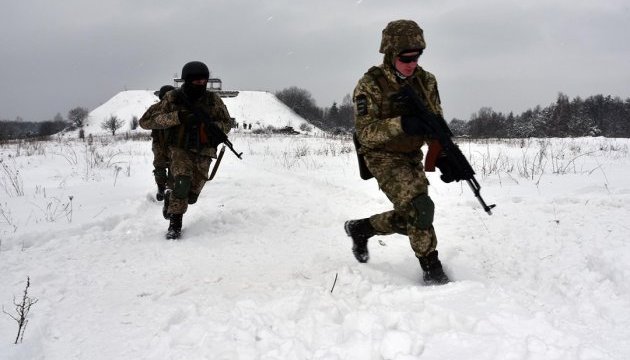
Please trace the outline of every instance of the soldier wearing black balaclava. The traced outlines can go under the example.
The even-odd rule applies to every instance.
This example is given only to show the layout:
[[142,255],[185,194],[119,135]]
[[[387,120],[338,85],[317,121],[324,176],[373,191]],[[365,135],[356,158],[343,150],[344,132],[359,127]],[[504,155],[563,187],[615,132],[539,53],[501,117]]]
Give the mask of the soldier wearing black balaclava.
[[170,159],[170,169],[173,180],[173,189],[166,191],[164,200],[163,215],[169,222],[166,239],[178,239],[181,235],[183,215],[187,210],[189,205],[196,202],[206,182],[209,169],[212,158],[216,158],[217,148],[220,140],[212,138],[207,127],[211,126],[218,127],[225,135],[230,131],[232,122],[226,107],[218,95],[206,89],[210,73],[208,68],[203,62],[193,61],[184,65],[181,76],[184,82],[180,89],[168,92],[156,111],[142,127],[153,129],[165,129],[168,133],[168,139]]

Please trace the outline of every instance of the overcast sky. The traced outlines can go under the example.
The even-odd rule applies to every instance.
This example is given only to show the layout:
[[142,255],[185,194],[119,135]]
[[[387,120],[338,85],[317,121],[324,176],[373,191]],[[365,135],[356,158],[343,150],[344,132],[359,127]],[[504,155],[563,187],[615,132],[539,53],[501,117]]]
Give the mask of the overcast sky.
[[630,97],[630,4],[628,0],[447,0],[404,0],[400,1],[364,0],[106,0],[21,0],[4,2],[0,14],[0,119],[47,120],[59,113],[65,118],[71,107],[82,106],[92,110],[122,90],[156,89],[171,82],[187,61],[198,60],[207,63],[213,76],[221,78],[225,89],[277,91],[294,85],[310,91],[319,106],[329,106],[351,92],[357,81],[368,68],[381,62],[383,56],[378,53],[381,31],[389,21],[402,18],[416,20],[424,30],[427,48],[419,63],[437,77],[446,118],[467,119],[485,105],[501,112],[521,112],[536,105],[549,105],[561,91],[571,98],[596,94]]

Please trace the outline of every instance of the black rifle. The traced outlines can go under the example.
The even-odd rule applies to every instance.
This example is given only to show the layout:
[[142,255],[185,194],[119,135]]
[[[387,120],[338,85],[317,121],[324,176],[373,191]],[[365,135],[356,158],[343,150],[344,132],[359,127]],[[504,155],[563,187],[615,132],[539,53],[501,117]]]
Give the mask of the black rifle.
[[[417,116],[422,120],[428,134],[436,139],[439,145],[436,149],[437,151],[430,155],[432,148],[427,155],[427,163],[431,162],[432,167],[436,160],[439,168],[440,161],[446,161],[452,173],[450,174],[453,180],[459,181],[464,179],[468,184],[484,210],[490,215],[492,214],[491,209],[495,207],[495,204],[487,205],[481,196],[480,191],[481,188],[474,176],[475,172],[468,161],[459,148],[452,140],[453,134],[442,116],[435,114],[427,109],[426,105],[417,93],[407,84],[400,91],[400,99],[412,107],[413,114]],[[441,159],[435,160],[441,156]]]
[[222,143],[224,143],[238,158],[242,160],[242,152],[238,153],[234,148],[232,143],[229,140],[227,136],[219,127],[216,122],[212,121],[209,116],[203,116],[203,112],[199,111],[200,115],[199,116],[195,110],[194,112],[196,117],[201,119],[205,125],[205,130],[209,136],[212,141],[212,145],[217,146]]
[[[242,160],[242,152],[238,153],[234,148],[232,143],[229,140],[226,134],[222,131],[214,120],[207,114],[195,106],[188,100],[184,94],[180,93],[179,97],[194,115],[196,119],[204,124],[204,128],[210,139],[210,143],[213,147],[217,147],[219,144],[224,143],[238,158]],[[190,124],[185,125],[190,127]]]

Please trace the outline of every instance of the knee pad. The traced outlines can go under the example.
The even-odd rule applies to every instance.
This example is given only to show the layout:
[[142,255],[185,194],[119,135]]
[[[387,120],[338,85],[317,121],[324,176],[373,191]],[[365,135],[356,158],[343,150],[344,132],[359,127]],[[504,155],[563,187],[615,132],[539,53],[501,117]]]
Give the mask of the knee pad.
[[433,222],[434,216],[435,207],[434,203],[430,197],[426,194],[423,194],[416,197],[412,200],[412,205],[416,213],[415,215],[415,219],[412,219],[413,223],[421,230],[427,230],[431,228]]
[[174,185],[173,192],[174,197],[180,199],[186,199],[190,191],[191,185],[191,177],[187,176],[177,176],[174,181]]
[[165,168],[156,167],[153,171],[154,177],[157,179],[161,180],[165,180],[168,178],[167,173],[167,169]]
[[188,195],[188,204],[190,204],[191,205],[196,203],[198,199],[199,196],[200,195],[192,192],[191,191]]

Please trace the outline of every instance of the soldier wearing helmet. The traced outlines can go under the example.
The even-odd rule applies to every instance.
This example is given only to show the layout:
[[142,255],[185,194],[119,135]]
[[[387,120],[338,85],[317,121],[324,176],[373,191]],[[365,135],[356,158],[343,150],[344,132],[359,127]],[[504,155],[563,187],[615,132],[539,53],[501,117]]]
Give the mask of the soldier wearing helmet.
[[208,67],[201,61],[193,61],[185,64],[182,69],[181,76],[184,82],[181,88],[166,93],[163,100],[157,104],[157,109],[141,125],[144,129],[166,129],[170,161],[170,170],[173,183],[172,188],[165,192],[163,212],[164,217],[170,221],[166,236],[167,239],[178,239],[181,234],[183,216],[189,205],[196,202],[206,182],[212,158],[216,158],[217,147],[222,140],[213,138],[208,127],[215,127],[225,134],[230,131],[232,122],[226,107],[218,95],[206,89],[210,73]]
[[359,262],[367,262],[369,258],[368,239],[375,235],[402,234],[408,236],[413,250],[421,266],[424,282],[428,284],[443,284],[449,281],[438,258],[436,233],[433,226],[434,204],[428,193],[428,181],[424,171],[422,146],[431,142],[431,137],[422,125],[422,120],[412,113],[398,95],[402,86],[409,85],[419,94],[434,114],[442,114],[436,78],[417,64],[426,46],[422,29],[413,20],[398,20],[388,23],[382,33],[380,51],[384,56],[383,64],[369,69],[359,81],[353,93],[353,100],[355,107],[355,141],[357,152],[368,171],[377,181],[380,188],[393,204],[393,210],[371,216],[367,218],[345,221],[344,229],[353,242],[352,252]]

